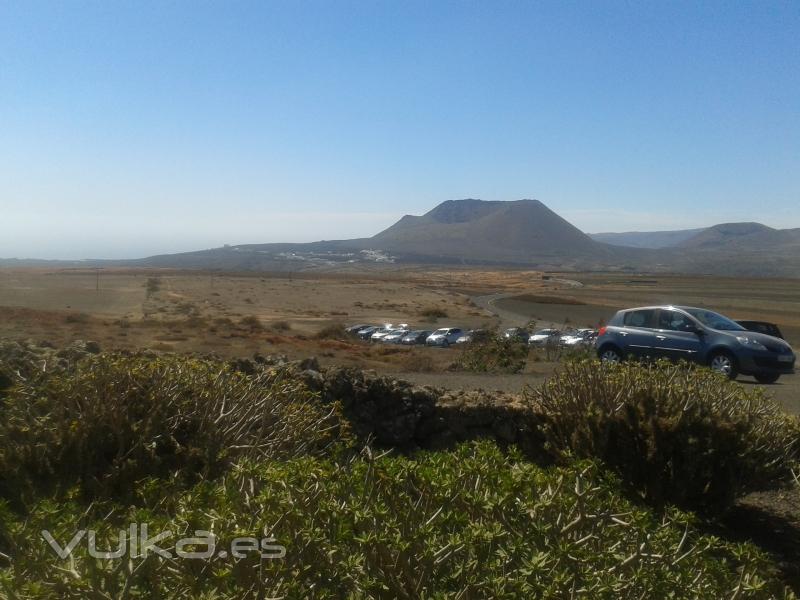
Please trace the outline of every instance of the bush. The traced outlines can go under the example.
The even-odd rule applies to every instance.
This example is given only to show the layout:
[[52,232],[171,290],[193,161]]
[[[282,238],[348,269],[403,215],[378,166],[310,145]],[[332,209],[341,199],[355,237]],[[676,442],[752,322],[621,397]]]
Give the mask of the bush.
[[270,329],[277,332],[285,332],[291,330],[291,326],[289,322],[284,320],[279,321],[275,321],[270,324]]
[[39,489],[57,491],[77,483],[85,494],[123,495],[137,479],[148,476],[213,476],[223,471],[231,460],[246,457],[289,457],[320,451],[333,443],[338,434],[338,414],[317,402],[297,378],[282,370],[261,371],[249,377],[219,363],[176,357],[102,355],[79,362],[74,373],[45,373],[33,379],[22,381],[8,392],[0,417],[0,496],[19,502]]
[[[556,598],[777,598],[785,595],[766,558],[751,546],[729,544],[697,532],[688,516],[672,509],[659,518],[625,499],[617,482],[591,461],[545,470],[485,442],[416,457],[373,457],[368,450],[351,462],[312,458],[240,464],[229,476],[182,491],[169,482],[147,481],[138,486],[138,509],[101,502],[88,508],[70,501],[58,508],[44,500],[24,520],[0,509],[12,565],[0,570],[0,588],[13,589],[18,600],[37,598],[76,600],[91,597],[173,598],[179,589],[182,597],[232,599],[248,597],[321,598]],[[63,544],[79,529],[98,530],[98,548],[115,548],[118,530],[133,522],[148,522],[150,532],[172,531],[175,535],[158,546],[167,549],[174,538],[201,530],[215,531],[216,549],[229,548],[233,536],[274,536],[286,549],[285,558],[259,561],[258,553],[208,560],[164,560],[156,556],[120,561],[93,560],[87,556],[85,541],[63,564],[41,539],[40,530],[47,529]]]
[[262,331],[264,327],[262,323],[258,317],[253,315],[242,317],[239,323],[243,327],[253,332]]
[[522,371],[525,367],[528,354],[528,348],[526,344],[514,339],[507,338],[494,334],[486,339],[465,344],[453,367],[457,370],[476,372],[505,373],[517,373]]
[[579,457],[597,457],[613,468],[657,505],[669,502],[707,512],[725,509],[737,497],[751,491],[773,487],[791,477],[791,469],[798,456],[798,420],[784,413],[776,403],[764,397],[760,390],[747,390],[706,369],[668,363],[604,365],[591,361],[569,363],[539,389],[527,389],[526,395],[545,420],[544,432],[552,452],[561,457],[571,453]]
[[86,313],[82,313],[71,313],[65,316],[65,322],[71,324],[85,324],[89,322],[89,317]]
[[316,337],[318,339],[330,339],[341,340],[348,339],[345,330],[344,325],[340,323],[330,323],[317,332]]
[[145,285],[147,294],[148,297],[153,294],[159,291],[161,287],[161,281],[160,277],[149,277],[146,281]]
[[446,318],[449,316],[447,312],[441,308],[435,307],[430,307],[422,309],[418,315],[432,321],[441,318]]

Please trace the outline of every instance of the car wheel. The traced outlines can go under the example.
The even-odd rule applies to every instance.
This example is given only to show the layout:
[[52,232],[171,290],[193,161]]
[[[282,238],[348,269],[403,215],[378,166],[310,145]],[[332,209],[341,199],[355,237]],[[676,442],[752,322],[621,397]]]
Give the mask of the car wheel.
[[450,344],[449,341],[445,339],[442,344],[442,347],[447,348],[451,345]]
[[781,374],[758,374],[754,376],[756,380],[760,383],[765,384],[772,384],[776,382],[779,378]]
[[613,347],[606,347],[601,350],[599,357],[601,362],[608,363],[617,363],[622,362],[623,358],[622,354],[617,348]]
[[712,370],[724,375],[731,380],[735,380],[738,375],[738,371],[735,360],[732,355],[731,355],[726,352],[717,352],[710,357],[709,366]]

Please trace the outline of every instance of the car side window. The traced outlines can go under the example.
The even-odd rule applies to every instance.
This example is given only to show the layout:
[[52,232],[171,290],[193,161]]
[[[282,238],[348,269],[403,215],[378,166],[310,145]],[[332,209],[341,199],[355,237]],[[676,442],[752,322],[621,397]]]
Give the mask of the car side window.
[[652,327],[656,310],[650,309],[646,310],[639,310],[626,313],[624,317],[624,325],[632,327]]
[[661,310],[659,314],[658,324],[658,328],[663,330],[680,331],[687,331],[693,328],[695,324],[686,316],[679,312],[671,310]]

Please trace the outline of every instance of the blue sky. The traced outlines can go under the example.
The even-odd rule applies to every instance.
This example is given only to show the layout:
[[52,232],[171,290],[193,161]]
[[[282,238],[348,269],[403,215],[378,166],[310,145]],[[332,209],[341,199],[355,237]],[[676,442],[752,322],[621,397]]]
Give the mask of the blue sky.
[[471,197],[489,199],[537,198],[585,231],[659,230],[754,219],[777,227],[800,227],[800,2],[385,2],[381,1],[191,2],[33,2],[0,2],[0,256],[67,258],[140,256],[238,243],[346,238],[371,235],[406,213],[421,214],[446,199]]

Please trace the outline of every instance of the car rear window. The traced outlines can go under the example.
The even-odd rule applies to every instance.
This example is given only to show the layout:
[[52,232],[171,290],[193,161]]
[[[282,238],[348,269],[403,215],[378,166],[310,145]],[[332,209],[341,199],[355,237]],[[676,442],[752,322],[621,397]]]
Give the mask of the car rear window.
[[655,309],[647,309],[645,310],[638,310],[625,313],[624,320],[624,325],[634,327],[651,327],[655,316]]

